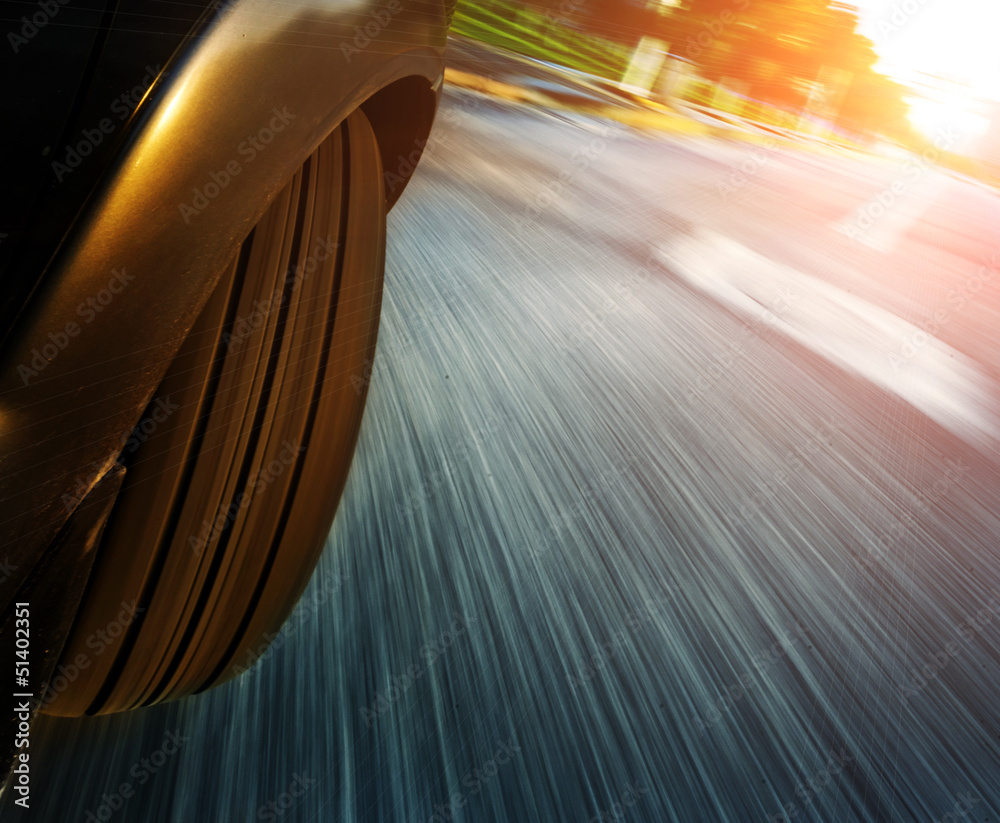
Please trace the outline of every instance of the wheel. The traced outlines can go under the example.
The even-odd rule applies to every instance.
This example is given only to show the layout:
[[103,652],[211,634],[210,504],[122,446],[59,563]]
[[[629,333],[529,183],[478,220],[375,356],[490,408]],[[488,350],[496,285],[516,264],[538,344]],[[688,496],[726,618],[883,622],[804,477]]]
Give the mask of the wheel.
[[366,117],[357,110],[304,163],[245,240],[186,339],[140,423],[123,442],[124,484],[104,533],[83,601],[56,671],[77,676],[56,678],[42,699],[45,712],[66,716],[117,712],[185,696],[227,681],[263,651],[299,599],[323,548],[347,476],[363,412],[379,319],[384,259],[386,207],[378,147]]

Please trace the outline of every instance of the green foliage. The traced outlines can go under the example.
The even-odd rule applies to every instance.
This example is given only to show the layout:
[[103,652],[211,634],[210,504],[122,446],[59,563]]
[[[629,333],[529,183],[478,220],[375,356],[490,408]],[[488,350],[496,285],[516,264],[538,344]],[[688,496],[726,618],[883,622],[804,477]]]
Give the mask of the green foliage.
[[528,56],[553,62],[615,81],[621,78],[628,64],[631,52],[629,48],[610,39],[580,30],[577,25],[583,0],[561,0],[544,5],[539,3],[529,4],[512,0],[459,0],[452,26],[454,32]]
[[[878,58],[872,42],[857,32],[857,14],[853,7],[837,0],[684,0],[666,14],[640,0],[460,0],[452,29],[456,32],[533,57],[548,60],[615,81],[622,79],[637,41],[646,34],[664,41],[673,55],[690,60],[710,86],[692,86],[687,99],[725,101],[725,95],[715,95],[714,86],[720,84],[764,105],[760,111],[807,111],[860,134],[880,134],[909,144],[913,138],[903,86],[874,70]],[[751,105],[729,101],[727,108],[753,109]]]

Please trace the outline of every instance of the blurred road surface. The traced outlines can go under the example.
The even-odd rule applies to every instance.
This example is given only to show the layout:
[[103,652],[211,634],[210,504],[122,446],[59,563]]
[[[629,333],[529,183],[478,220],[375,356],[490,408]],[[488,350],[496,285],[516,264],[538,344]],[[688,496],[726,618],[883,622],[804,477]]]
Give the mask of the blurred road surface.
[[185,702],[116,718],[40,721],[32,738],[33,814],[46,821],[665,821],[930,821],[961,812],[980,822],[1000,812],[1000,526],[998,522],[997,381],[1000,372],[998,196],[921,163],[644,135],[584,116],[547,114],[452,90],[420,170],[391,219],[383,323],[366,418],[350,482],[318,574],[291,622],[258,666],[226,687]]

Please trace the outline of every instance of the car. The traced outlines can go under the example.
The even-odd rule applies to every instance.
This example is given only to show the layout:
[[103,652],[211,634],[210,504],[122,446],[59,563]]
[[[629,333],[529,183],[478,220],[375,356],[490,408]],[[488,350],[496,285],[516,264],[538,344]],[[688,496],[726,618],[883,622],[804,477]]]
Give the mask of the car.
[[314,0],[293,4],[238,0],[221,3],[127,0],[78,10],[61,0],[41,0],[9,12],[4,93],[24,116],[3,161],[8,188],[1,216],[0,391],[0,606],[5,666],[15,660],[17,689],[3,736],[7,766],[26,745],[35,711],[70,717],[120,712],[191,695],[229,680],[264,650],[300,598],[323,548],[346,480],[363,413],[378,330],[387,214],[404,189],[431,131],[443,80],[443,56],[454,0]]

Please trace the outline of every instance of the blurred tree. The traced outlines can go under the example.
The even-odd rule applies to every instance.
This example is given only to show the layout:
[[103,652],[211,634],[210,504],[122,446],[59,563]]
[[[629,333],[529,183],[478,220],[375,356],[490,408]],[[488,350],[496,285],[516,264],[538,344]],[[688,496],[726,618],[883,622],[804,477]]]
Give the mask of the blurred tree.
[[654,23],[662,38],[672,43],[672,54],[692,61],[707,80],[736,82],[753,99],[792,109],[820,106],[825,116],[833,116],[839,124],[858,131],[878,130],[906,120],[905,88],[874,70],[878,58],[872,42],[857,31],[857,11],[846,3],[827,0],[684,0],[667,17]]
[[906,89],[874,70],[878,59],[873,43],[858,32],[857,10],[842,0],[676,0],[672,7],[657,0],[477,0],[513,22],[533,28],[542,43],[572,37],[572,31],[598,36],[634,49],[645,35],[668,44],[671,55],[691,61],[704,78],[731,88],[748,97],[796,113],[804,111],[860,133],[879,133],[898,139],[911,133],[907,119]]
[[643,36],[653,34],[660,23],[661,16],[658,3],[650,4],[645,0],[579,0],[579,28],[629,46],[635,46]]

